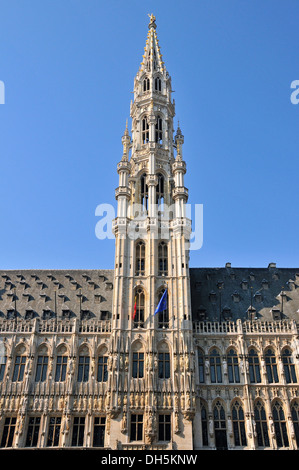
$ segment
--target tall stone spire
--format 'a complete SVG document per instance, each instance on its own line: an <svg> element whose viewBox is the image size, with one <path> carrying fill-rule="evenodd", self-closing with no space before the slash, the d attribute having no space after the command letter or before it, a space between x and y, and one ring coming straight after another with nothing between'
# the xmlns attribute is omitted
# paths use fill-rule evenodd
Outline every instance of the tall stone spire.
<svg viewBox="0 0 299 470"><path fill-rule="evenodd" d="M117 216L113 225L115 237L115 260L112 325L113 347L110 352L111 356L120 357L119 362L129 366L113 370L111 386L113 393L111 399L112 407L111 412L116 415L121 413L122 433L127 434L127 424L135 410L136 386L140 387L140 409L147 424L144 439L146 444L150 445L158 440L156 423L165 410L164 399L170 404L168 412L172 422L172 439L178 446L186 438L192 443L192 426L191 421L194 411L194 383L192 374L193 360L191 311L189 268L189 242L192 222L186 218L185 207L188 197L188 191L184 185L186 166L182 156L183 136L179 127L173 140L175 104L171 96L172 90L170 77L163 62L157 35L156 17L151 13L143 59L134 81L134 99L130 106L131 128L131 139L127 127L122 137L123 155L118 165L119 185L116 190ZM156 307L167 288L167 308L155 315ZM138 365L132 363L132 357L144 362L145 367L137 371ZM122 400L127 404L123 408L119 404ZM117 436L117 422L114 429ZM120 344L126 344L122 350Z"/></svg>

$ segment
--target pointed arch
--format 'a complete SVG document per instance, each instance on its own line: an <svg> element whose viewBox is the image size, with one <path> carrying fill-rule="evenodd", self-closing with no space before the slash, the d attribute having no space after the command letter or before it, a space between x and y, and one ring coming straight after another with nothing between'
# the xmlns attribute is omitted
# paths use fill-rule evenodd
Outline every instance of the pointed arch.
<svg viewBox="0 0 299 470"><path fill-rule="evenodd" d="M144 289L140 286L139 286L135 288L135 297L133 319L133 327L136 328L144 328L145 316L145 296Z"/></svg>
<svg viewBox="0 0 299 470"><path fill-rule="evenodd" d="M145 274L145 242L142 240L138 240L135 245L135 275L138 276L144 276Z"/></svg>
<svg viewBox="0 0 299 470"><path fill-rule="evenodd" d="M289 447L289 441L285 416L284 409L282 404L280 400L275 399L272 404L272 413L274 425L276 440L278 447Z"/></svg>
<svg viewBox="0 0 299 470"><path fill-rule="evenodd" d="M235 446L246 446L247 444L246 434L245 429L245 419L243 407L241 402L238 398L232 402L231 410L234 440Z"/></svg>
<svg viewBox="0 0 299 470"><path fill-rule="evenodd" d="M142 119L141 123L142 127L142 142L143 144L147 144L149 141L149 127L148 120L146 116L145 115Z"/></svg>
<svg viewBox="0 0 299 470"><path fill-rule="evenodd" d="M155 130L155 142L159 144L162 144L163 136L163 121L161 115L158 115L156 119Z"/></svg>
<svg viewBox="0 0 299 470"><path fill-rule="evenodd" d="M158 276L167 276L168 274L168 245L165 241L161 241L158 245Z"/></svg>
<svg viewBox="0 0 299 470"><path fill-rule="evenodd" d="M257 399L254 404L254 418L256 427L257 441L259 447L270 447L269 434L268 427L268 423L266 414L265 407L263 400L259 399Z"/></svg>

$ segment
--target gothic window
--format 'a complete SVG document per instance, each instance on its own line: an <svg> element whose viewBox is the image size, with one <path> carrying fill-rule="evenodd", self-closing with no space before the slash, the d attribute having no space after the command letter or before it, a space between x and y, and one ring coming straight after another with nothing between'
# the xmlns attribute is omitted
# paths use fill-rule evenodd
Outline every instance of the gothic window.
<svg viewBox="0 0 299 470"><path fill-rule="evenodd" d="M287 347L283 352L282 356L282 360L284 369L285 378L287 383L297 383L297 380L295 368L295 364L293 362L292 353Z"/></svg>
<svg viewBox="0 0 299 470"><path fill-rule="evenodd" d="M227 449L226 423L225 412L223 407L220 401L216 401L213 411L214 423L215 439L216 449L219 450L223 450Z"/></svg>
<svg viewBox="0 0 299 470"><path fill-rule="evenodd" d="M145 144L149 142L149 125L146 117L145 116L142 120L142 143Z"/></svg>
<svg viewBox="0 0 299 470"><path fill-rule="evenodd" d="M256 429L258 446L261 447L269 447L270 445L268 431L268 427L266 414L265 409L261 401L257 401L254 407L254 417L256 425Z"/></svg>
<svg viewBox="0 0 299 470"><path fill-rule="evenodd" d="M169 328L169 315L168 302L166 302L166 309L158 313L158 328ZM159 293L158 298L158 302L159 302L163 295L165 291L165 289L162 289Z"/></svg>
<svg viewBox="0 0 299 470"><path fill-rule="evenodd" d="M233 406L232 409L232 420L235 446L245 446L247 445L245 429L244 411L239 401L235 401Z"/></svg>
<svg viewBox="0 0 299 470"><path fill-rule="evenodd" d="M227 358L228 374L229 382L232 383L240 383L240 379L239 366L238 357L236 351L232 348L228 351Z"/></svg>
<svg viewBox="0 0 299 470"><path fill-rule="evenodd" d="M164 179L163 175L159 174L157 175L158 181L158 183L156 189L156 204L161 207L159 208L162 209L164 208L160 206L163 206L164 198Z"/></svg>
<svg viewBox="0 0 299 470"><path fill-rule="evenodd" d="M284 412L281 403L277 400L273 403L272 410L273 419L277 446L280 447L288 447L289 445L286 423Z"/></svg>
<svg viewBox="0 0 299 470"><path fill-rule="evenodd" d="M19 382L23 380L26 362L26 356L17 355L15 358L14 368L13 372L12 381L15 382Z"/></svg>
<svg viewBox="0 0 299 470"><path fill-rule="evenodd" d="M16 425L16 417L6 417L4 423L2 438L1 443L1 448L8 447L12 447Z"/></svg>
<svg viewBox="0 0 299 470"><path fill-rule="evenodd" d="M104 355L100 355L98 358L98 362L97 379L98 382L106 382L108 379L108 371L107 366L108 360L108 356Z"/></svg>
<svg viewBox="0 0 299 470"><path fill-rule="evenodd" d="M294 427L295 435L297 446L298 448L299 446L299 405L298 401L296 401L292 403L291 408L291 414Z"/></svg>
<svg viewBox="0 0 299 470"><path fill-rule="evenodd" d="M139 241L136 245L136 264L135 275L137 276L141 276L145 275L145 244L143 241Z"/></svg>
<svg viewBox="0 0 299 470"><path fill-rule="evenodd" d="M104 417L95 417L94 420L93 444L93 447L104 447L105 433L106 418Z"/></svg>
<svg viewBox="0 0 299 470"><path fill-rule="evenodd" d="M201 416L202 434L202 442L203 446L208 446L209 442L208 441L208 420L207 409L204 403L202 401L201 403Z"/></svg>
<svg viewBox="0 0 299 470"><path fill-rule="evenodd" d="M198 350L198 358L199 382L201 383L205 383L205 360L203 352L200 350Z"/></svg>
<svg viewBox="0 0 299 470"><path fill-rule="evenodd" d="M6 366L7 356L0 356L0 381L3 381L5 369Z"/></svg>
<svg viewBox="0 0 299 470"><path fill-rule="evenodd" d="M161 347L159 351L158 352L158 377L161 379L166 379L170 378L170 356L168 348L168 347L164 342L163 347L163 351Z"/></svg>
<svg viewBox="0 0 299 470"><path fill-rule="evenodd" d="M277 383L279 382L277 368L276 356L271 348L266 349L265 357L266 369L268 381L269 383L273 383L273 382Z"/></svg>
<svg viewBox="0 0 299 470"><path fill-rule="evenodd" d="M131 417L130 436L130 441L139 441L143 440L143 415L141 414L132 414Z"/></svg>
<svg viewBox="0 0 299 470"><path fill-rule="evenodd" d="M34 417L29 417L26 440L25 447L37 447L39 434L40 426L40 421L41 421L40 417L36 416Z"/></svg>
<svg viewBox="0 0 299 470"><path fill-rule="evenodd" d="M162 242L159 243L158 248L158 275L161 276L167 276L168 274L168 247L166 243L162 241Z"/></svg>
<svg viewBox="0 0 299 470"><path fill-rule="evenodd" d="M249 366L249 370L250 382L253 383L261 383L260 366L259 358L256 351L252 348L249 351L248 360Z"/></svg>
<svg viewBox="0 0 299 470"><path fill-rule="evenodd" d="M169 414L159 414L159 421L158 436L158 440L161 441L170 441L171 439L171 415Z"/></svg>
<svg viewBox="0 0 299 470"><path fill-rule="evenodd" d="M160 77L156 77L155 80L155 91L161 92L161 81Z"/></svg>
<svg viewBox="0 0 299 470"><path fill-rule="evenodd" d="M221 359L218 351L214 348L211 352L209 357L210 363L210 372L211 382L214 383L220 383L223 381L222 380Z"/></svg>
<svg viewBox="0 0 299 470"><path fill-rule="evenodd" d="M143 328L144 326L145 306L145 298L144 293L142 288L137 288L139 289L136 289L135 303L136 307L136 311L133 322L134 322L134 328L138 328L139 327Z"/></svg>
<svg viewBox="0 0 299 470"><path fill-rule="evenodd" d="M150 82L149 78L145 78L143 81L143 92L146 92L150 90Z"/></svg>
<svg viewBox="0 0 299 470"><path fill-rule="evenodd" d="M59 355L58 355L56 359L55 381L56 382L64 382L66 379L67 364L68 360L67 356Z"/></svg>
<svg viewBox="0 0 299 470"><path fill-rule="evenodd" d="M81 446L79 447L83 446L84 440L85 421L85 417L74 417L73 424L73 428L72 441L71 445L76 447Z"/></svg>
<svg viewBox="0 0 299 470"><path fill-rule="evenodd" d="M36 373L35 380L37 382L43 382L45 381L47 376L48 360L48 355L39 355L37 359Z"/></svg>
<svg viewBox="0 0 299 470"><path fill-rule="evenodd" d="M61 423L61 417L56 416L54 417L50 417L48 432L47 445L47 447L55 447L59 446L59 442Z"/></svg>
<svg viewBox="0 0 299 470"><path fill-rule="evenodd" d="M144 210L147 210L148 204L148 187L146 183L146 174L143 174L141 177L141 182L140 180L141 186L141 205L143 206Z"/></svg>
<svg viewBox="0 0 299 470"><path fill-rule="evenodd" d="M135 378L143 378L144 376L144 352L136 351L134 352L133 353L132 373L132 377Z"/></svg>
<svg viewBox="0 0 299 470"><path fill-rule="evenodd" d="M87 347L83 347L79 355L78 362L78 372L77 381L80 382L87 382L89 379L89 375L90 361L89 352Z"/></svg>
<svg viewBox="0 0 299 470"><path fill-rule="evenodd" d="M162 118L159 116L157 116L157 118L155 126L155 142L161 144L162 144Z"/></svg>

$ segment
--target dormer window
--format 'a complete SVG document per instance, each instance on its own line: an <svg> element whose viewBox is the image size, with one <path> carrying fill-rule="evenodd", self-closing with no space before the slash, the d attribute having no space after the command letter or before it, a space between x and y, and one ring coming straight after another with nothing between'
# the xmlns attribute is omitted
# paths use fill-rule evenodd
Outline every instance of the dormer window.
<svg viewBox="0 0 299 470"><path fill-rule="evenodd" d="M279 308L274 307L273 309L272 307L272 317L274 321L282 320L281 319L281 312Z"/></svg>
<svg viewBox="0 0 299 470"><path fill-rule="evenodd" d="M150 90L150 82L149 78L145 78L143 81L143 92L146 92Z"/></svg>
<svg viewBox="0 0 299 470"><path fill-rule="evenodd" d="M14 309L8 309L7 312L7 318L8 320L13 319L17 318L16 317L16 313Z"/></svg>
<svg viewBox="0 0 299 470"><path fill-rule="evenodd" d="M149 142L149 125L145 116L142 120L142 143L145 144Z"/></svg>

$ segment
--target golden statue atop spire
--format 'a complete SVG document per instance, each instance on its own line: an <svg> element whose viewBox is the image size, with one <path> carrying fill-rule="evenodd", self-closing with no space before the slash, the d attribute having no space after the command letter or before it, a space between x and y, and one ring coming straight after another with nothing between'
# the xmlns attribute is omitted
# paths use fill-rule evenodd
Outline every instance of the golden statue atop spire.
<svg viewBox="0 0 299 470"><path fill-rule="evenodd" d="M148 15L150 19L149 28L153 27L156 28L156 23L155 25L156 18L153 14L152 12L152 14L148 14Z"/></svg>

